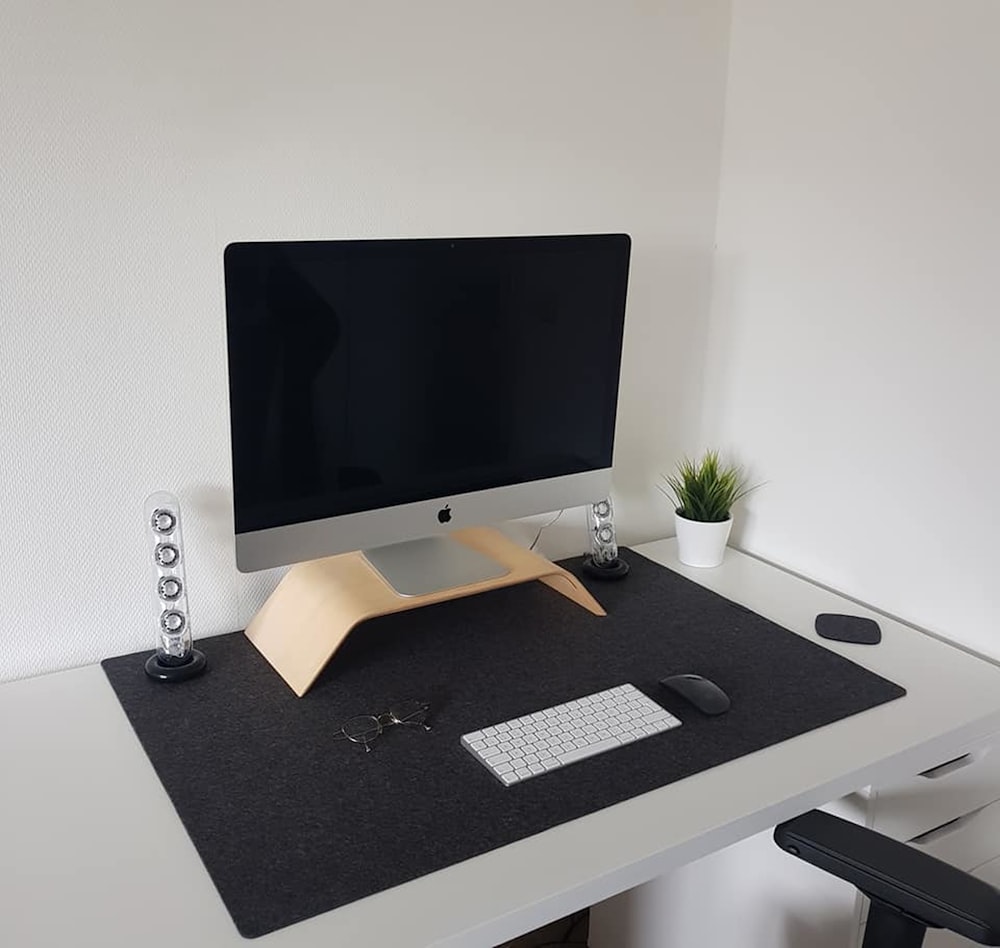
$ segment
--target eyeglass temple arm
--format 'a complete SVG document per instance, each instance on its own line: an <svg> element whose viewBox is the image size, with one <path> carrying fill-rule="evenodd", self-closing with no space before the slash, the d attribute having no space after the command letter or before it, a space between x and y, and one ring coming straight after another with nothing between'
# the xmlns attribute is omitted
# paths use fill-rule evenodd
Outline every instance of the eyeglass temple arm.
<svg viewBox="0 0 1000 948"><path fill-rule="evenodd" d="M433 729L426 721L415 721L410 719L419 715L425 715L429 713L430 709L430 704L425 704L413 712L405 718L398 719L393 717L391 712L389 712L390 723L393 723L406 726L421 726L426 732Z"/></svg>

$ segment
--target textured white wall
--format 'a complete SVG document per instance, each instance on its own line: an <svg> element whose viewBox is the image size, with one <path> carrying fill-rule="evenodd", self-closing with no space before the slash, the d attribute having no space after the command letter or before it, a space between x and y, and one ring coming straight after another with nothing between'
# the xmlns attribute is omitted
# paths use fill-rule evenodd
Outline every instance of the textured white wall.
<svg viewBox="0 0 1000 948"><path fill-rule="evenodd" d="M995 481L1000 462L998 426L1000 330L1000 66L1000 5L994 0L734 0L718 234L718 254L705 405L705 440L733 448L768 485L747 503L737 540L747 549L974 647L1000 655L1000 556L996 543L1000 512Z"/></svg>
<svg viewBox="0 0 1000 948"><path fill-rule="evenodd" d="M715 217L729 18L729 0L488 2L391 0L380 4L295 0L278 4L154 2L4 0L0 44L0 506L5 517L0 563L6 609L0 628L0 678L17 677L150 645L153 625L140 505L154 488L176 491L184 507L193 625L199 636L236 628L250 616L275 577L237 578L233 560L221 267L222 247L232 239L526 233L627 230L635 237L616 476L626 537L666 533L665 511L651 488L656 472L681 450L698 424L690 381L699 371Z"/></svg>

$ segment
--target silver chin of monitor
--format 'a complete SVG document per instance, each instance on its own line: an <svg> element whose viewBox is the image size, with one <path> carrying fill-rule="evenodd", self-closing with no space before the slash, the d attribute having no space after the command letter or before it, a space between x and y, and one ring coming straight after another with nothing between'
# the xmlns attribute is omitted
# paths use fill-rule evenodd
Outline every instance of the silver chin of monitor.
<svg viewBox="0 0 1000 948"><path fill-rule="evenodd" d="M445 535L455 529L497 522L573 506L589 505L597 498L607 497L611 486L611 468L605 468L558 477L435 499L238 534L235 539L237 567L242 572L249 572L361 549L372 549L409 540Z"/></svg>

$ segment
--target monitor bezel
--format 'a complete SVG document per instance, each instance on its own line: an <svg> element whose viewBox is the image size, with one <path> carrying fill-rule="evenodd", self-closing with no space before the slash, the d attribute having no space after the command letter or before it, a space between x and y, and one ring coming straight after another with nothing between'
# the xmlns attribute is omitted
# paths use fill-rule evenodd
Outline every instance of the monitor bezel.
<svg viewBox="0 0 1000 948"><path fill-rule="evenodd" d="M256 530L235 532L236 563L238 571L247 573L359 550L440 535L465 527L503 521L595 502L610 493L612 466L589 469L556 477L531 480L406 503L273 526ZM238 241L225 246L224 261L233 248L249 243L316 244L350 245L350 249L392 245L401 250L407 245L452 244L471 242L537 242L540 247L565 241L613 240L624 243L626 301L631 257L631 237L625 233L596 233L586 234L370 239L350 239L287 241ZM620 376L615 387L615 409L612 430L612 453L617 419Z"/></svg>

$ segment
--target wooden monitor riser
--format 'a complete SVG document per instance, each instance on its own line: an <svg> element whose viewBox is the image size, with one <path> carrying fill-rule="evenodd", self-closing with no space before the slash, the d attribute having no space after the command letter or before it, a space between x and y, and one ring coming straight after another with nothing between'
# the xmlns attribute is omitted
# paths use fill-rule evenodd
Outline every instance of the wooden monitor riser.
<svg viewBox="0 0 1000 948"><path fill-rule="evenodd" d="M538 580L600 617L607 613L576 577L538 554L514 543L495 529L478 527L455 531L451 538L498 561L510 570L505 575L478 583L441 590L421 596L404 597L397 594L358 551L297 564L290 569L249 625L244 634L299 697L303 696L353 629L366 619L476 594L493 589Z"/></svg>

